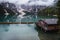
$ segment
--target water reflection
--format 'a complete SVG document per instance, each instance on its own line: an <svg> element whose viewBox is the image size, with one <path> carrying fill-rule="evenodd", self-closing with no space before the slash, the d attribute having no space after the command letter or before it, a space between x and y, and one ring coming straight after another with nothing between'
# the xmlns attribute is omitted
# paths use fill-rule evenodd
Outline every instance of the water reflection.
<svg viewBox="0 0 60 40"><path fill-rule="evenodd" d="M35 29L35 25L33 24L10 24L6 25L2 24L4 25L0 25L1 26L0 29L0 33L1 37L0 35L1 39L2 40L40 40L38 36L38 33Z"/></svg>

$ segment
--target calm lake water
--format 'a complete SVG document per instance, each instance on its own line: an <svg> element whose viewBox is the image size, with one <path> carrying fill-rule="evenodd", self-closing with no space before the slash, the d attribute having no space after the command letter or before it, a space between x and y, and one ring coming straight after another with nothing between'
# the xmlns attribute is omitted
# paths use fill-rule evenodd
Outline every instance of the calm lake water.
<svg viewBox="0 0 60 40"><path fill-rule="evenodd" d="M40 40L38 36L38 33L35 29L36 26L33 24L2 24L4 25L0 25L0 36L1 40Z"/></svg>
<svg viewBox="0 0 60 40"><path fill-rule="evenodd" d="M6 18L2 17L0 18L0 22L37 22L39 20L51 19L58 19L55 17L51 17L45 16L47 17L43 16L39 16L41 17L37 16L38 17L34 16L24 16L23 18L17 17L16 16L10 17L9 16ZM4 19L4 20L3 21L3 19Z"/></svg>
<svg viewBox="0 0 60 40"><path fill-rule="evenodd" d="M59 32L55 32L51 33L51 32L46 33L39 28L37 28L35 24L0 24L0 40L60 40L60 30Z"/></svg>

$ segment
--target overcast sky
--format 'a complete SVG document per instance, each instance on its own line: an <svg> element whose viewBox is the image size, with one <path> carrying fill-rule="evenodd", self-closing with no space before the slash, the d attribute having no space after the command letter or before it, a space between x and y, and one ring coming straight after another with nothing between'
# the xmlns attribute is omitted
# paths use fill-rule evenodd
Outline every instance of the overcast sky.
<svg viewBox="0 0 60 40"><path fill-rule="evenodd" d="M3 1L12 3L21 4L19 5L24 4L28 4L29 2L29 5L42 5L49 6L54 5L54 2L55 4L57 0L0 0L0 2L4 2Z"/></svg>
<svg viewBox="0 0 60 40"><path fill-rule="evenodd" d="M54 5L57 1L55 0L36 0L38 1L33 1L28 4L31 5L35 5L33 4L38 5L50 6Z"/></svg>

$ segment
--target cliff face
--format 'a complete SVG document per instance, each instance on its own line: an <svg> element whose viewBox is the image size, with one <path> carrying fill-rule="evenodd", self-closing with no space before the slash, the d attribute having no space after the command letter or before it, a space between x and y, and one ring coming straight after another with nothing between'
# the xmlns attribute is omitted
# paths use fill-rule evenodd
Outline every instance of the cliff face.
<svg viewBox="0 0 60 40"><path fill-rule="evenodd" d="M10 17L10 18L14 16L14 14L15 16L17 12L18 13L16 6L14 4L6 2L7 3L0 3L0 20L6 19L5 18L6 15L4 14L6 13L10 14L7 16Z"/></svg>
<svg viewBox="0 0 60 40"><path fill-rule="evenodd" d="M3 15L5 14L3 13L5 13L3 9L4 9L3 6L0 5L0 16Z"/></svg>

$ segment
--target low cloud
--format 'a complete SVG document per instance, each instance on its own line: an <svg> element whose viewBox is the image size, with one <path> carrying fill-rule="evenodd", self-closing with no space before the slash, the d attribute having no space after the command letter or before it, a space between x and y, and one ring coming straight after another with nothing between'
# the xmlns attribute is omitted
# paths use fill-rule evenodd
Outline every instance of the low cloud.
<svg viewBox="0 0 60 40"><path fill-rule="evenodd" d="M57 3L58 0L39 0L35 1L32 1L28 4L31 5L36 5L47 6L52 6L56 3Z"/></svg>
<svg viewBox="0 0 60 40"><path fill-rule="evenodd" d="M2 2L8 2L17 4L22 5L20 4L24 4L27 5L25 4L31 5L35 5L46 6L52 6L59 0L0 0L0 4Z"/></svg>

